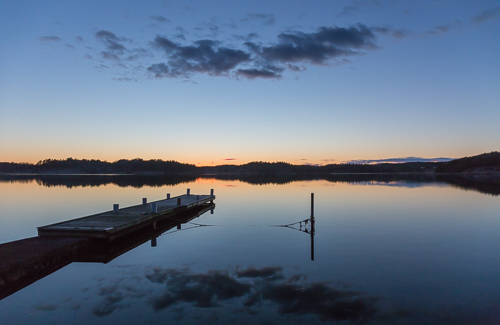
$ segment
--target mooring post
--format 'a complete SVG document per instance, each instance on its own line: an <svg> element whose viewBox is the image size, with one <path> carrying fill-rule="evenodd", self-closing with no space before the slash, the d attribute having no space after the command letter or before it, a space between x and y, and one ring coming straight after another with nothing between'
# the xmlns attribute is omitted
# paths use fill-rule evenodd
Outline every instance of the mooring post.
<svg viewBox="0 0 500 325"><path fill-rule="evenodd" d="M214 209L211 209L210 212L210 214L214 214Z"/></svg>
<svg viewBox="0 0 500 325"><path fill-rule="evenodd" d="M119 212L119 204L113 204L113 212L115 213Z"/></svg>
<svg viewBox="0 0 500 325"><path fill-rule="evenodd" d="M190 195L190 189L188 187L187 191L187 195Z"/></svg>
<svg viewBox="0 0 500 325"><path fill-rule="evenodd" d="M177 227L178 230L181 230L181 224L178 224Z"/></svg>
<svg viewBox="0 0 500 325"><path fill-rule="evenodd" d="M170 195L171 197L170 193L167 193L166 196L167 199L170 199Z"/></svg>
<svg viewBox="0 0 500 325"><path fill-rule="evenodd" d="M314 216L314 193L311 193L311 218L315 217Z"/></svg>
<svg viewBox="0 0 500 325"><path fill-rule="evenodd" d="M142 198L142 204L145 205L147 204L147 198Z"/></svg>
<svg viewBox="0 0 500 325"><path fill-rule="evenodd" d="M151 212L153 213L157 213L157 203L155 202L153 203L151 203Z"/></svg>
<svg viewBox="0 0 500 325"><path fill-rule="evenodd" d="M211 189L210 194L212 197L214 194L214 189Z"/></svg>
<svg viewBox="0 0 500 325"><path fill-rule="evenodd" d="M179 198L181 197L177 198L177 205L180 206L181 204L181 198Z"/></svg>
<svg viewBox="0 0 500 325"><path fill-rule="evenodd" d="M314 193L311 193L311 215L310 219L311 245L311 260L314 261L314 241L315 227L314 208Z"/></svg>
<svg viewBox="0 0 500 325"><path fill-rule="evenodd" d="M151 247L156 247L157 245L157 237L153 237L152 239L151 237Z"/></svg>

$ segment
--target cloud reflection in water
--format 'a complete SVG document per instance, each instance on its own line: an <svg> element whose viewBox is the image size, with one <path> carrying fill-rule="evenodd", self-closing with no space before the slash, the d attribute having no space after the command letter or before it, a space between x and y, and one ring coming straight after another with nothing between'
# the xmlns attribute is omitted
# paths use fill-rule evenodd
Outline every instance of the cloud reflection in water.
<svg viewBox="0 0 500 325"><path fill-rule="evenodd" d="M272 309L277 311L279 315L299 316L306 315L317 317L324 321L336 321L365 322L377 317L379 310L377 303L379 298L342 287L334 287L325 282L306 283L307 277L301 274L295 274L289 277L284 276L282 267L278 266L228 270L211 270L206 273L193 273L189 269L163 268L155 268L147 272L145 277L149 283L162 285L161 291L153 294L145 290L118 284L101 288L99 294L104 300L93 310L94 316L106 316L125 307L124 297L141 298L148 296L147 303L157 312L171 308L172 310L196 307L205 309L216 308L226 308L232 311L243 312L249 315L257 315L262 310Z"/></svg>

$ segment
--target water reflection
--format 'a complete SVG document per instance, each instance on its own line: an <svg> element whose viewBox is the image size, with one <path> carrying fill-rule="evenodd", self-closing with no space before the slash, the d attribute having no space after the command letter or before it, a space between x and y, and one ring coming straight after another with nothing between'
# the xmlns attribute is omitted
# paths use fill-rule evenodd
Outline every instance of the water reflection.
<svg viewBox="0 0 500 325"><path fill-rule="evenodd" d="M180 230L182 223L186 223L215 208L215 204L206 204L178 216L174 219L170 218L159 221L129 235L124 236L110 243L100 240L81 238L34 237L0 245L0 256L1 260L0 269L0 300L18 291L74 262L108 263L116 258L148 241L155 242L157 237L175 227Z"/></svg>
<svg viewBox="0 0 500 325"><path fill-rule="evenodd" d="M176 176L141 175L0 175L0 182L21 183L35 182L41 186L50 187L61 186L69 188L78 187L97 187L112 184L122 187L140 188L145 187L159 187L167 185L175 185L209 179L228 181L240 181L254 185L278 184L283 185L299 181L322 180L332 183L346 183L353 184L416 187L424 186L428 184L448 184L461 189L477 191L484 194L490 194L496 196L500 195L500 177L479 177L424 174L345 174L323 175L272 175L253 175L231 176L227 175L197 176L180 175Z"/></svg>
<svg viewBox="0 0 500 325"><path fill-rule="evenodd" d="M224 270L211 270L206 273L193 273L186 269L168 269L156 268L144 276L151 282L162 286L161 293L148 298L149 305L156 311L167 309L184 303L196 307L208 308L223 307L228 300L238 300L241 310L249 314L259 314L259 307L269 303L280 315L315 315L322 320L337 321L350 321L363 322L375 317L380 310L377 304L379 298L344 287L335 287L330 284L321 282L308 283L306 274L294 274L288 277L283 274L283 266L270 266L261 268L236 269L232 271ZM110 300L107 296L104 300L108 308L115 308L109 305Z"/></svg>

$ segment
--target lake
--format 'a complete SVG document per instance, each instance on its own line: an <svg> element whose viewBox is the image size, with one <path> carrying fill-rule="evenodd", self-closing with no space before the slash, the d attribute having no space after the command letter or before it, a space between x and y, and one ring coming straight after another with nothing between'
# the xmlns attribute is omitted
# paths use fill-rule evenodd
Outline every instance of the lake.
<svg viewBox="0 0 500 325"><path fill-rule="evenodd" d="M189 188L192 194L209 194L213 188L216 196L214 213L207 212L178 229L171 229L157 238L155 247L148 241L106 263L74 262L0 300L0 324L153 324L170 322L180 324L326 324L499 324L500 320L500 199L498 183L479 181L363 176L305 180L272 180L246 181L232 178L220 179L207 177L156 181L154 176L136 179L114 176L59 177L13 177L0 179L0 244L38 235L35 227L110 210L115 202L122 207L140 204L143 197L151 201L165 198L166 193L181 195ZM311 193L314 193L314 261L312 257L311 224Z"/></svg>

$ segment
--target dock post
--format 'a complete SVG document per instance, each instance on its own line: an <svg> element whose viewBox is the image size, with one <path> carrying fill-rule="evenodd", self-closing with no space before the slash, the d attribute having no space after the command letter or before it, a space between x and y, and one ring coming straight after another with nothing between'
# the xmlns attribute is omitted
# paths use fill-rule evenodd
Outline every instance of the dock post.
<svg viewBox="0 0 500 325"><path fill-rule="evenodd" d="M214 209L211 209L210 212L210 214L214 214Z"/></svg>
<svg viewBox="0 0 500 325"><path fill-rule="evenodd" d="M157 245L157 237L153 237L152 239L151 237L151 247L156 247Z"/></svg>
<svg viewBox="0 0 500 325"><path fill-rule="evenodd" d="M181 224L178 224L177 227L178 230L181 230Z"/></svg>
<svg viewBox="0 0 500 325"><path fill-rule="evenodd" d="M169 199L170 199L170 195L171 197L170 193L167 193L166 198Z"/></svg>
<svg viewBox="0 0 500 325"><path fill-rule="evenodd" d="M142 198L142 204L145 205L147 204L147 198Z"/></svg>
<svg viewBox="0 0 500 325"><path fill-rule="evenodd" d="M188 187L187 191L187 195L190 195L190 189Z"/></svg>
<svg viewBox="0 0 500 325"><path fill-rule="evenodd" d="M311 215L310 219L311 229L311 260L314 261L314 243L315 227L314 208L314 193L311 193Z"/></svg>
<svg viewBox="0 0 500 325"><path fill-rule="evenodd" d="M157 203L151 203L151 212L153 213L157 213Z"/></svg>
<svg viewBox="0 0 500 325"><path fill-rule="evenodd" d="M119 212L119 204L113 204L113 212L115 213Z"/></svg>
<svg viewBox="0 0 500 325"><path fill-rule="evenodd" d="M181 204L181 198L177 198L177 205L180 206Z"/></svg>
<svg viewBox="0 0 500 325"><path fill-rule="evenodd" d="M211 189L210 194L212 197L214 194L214 189Z"/></svg>

